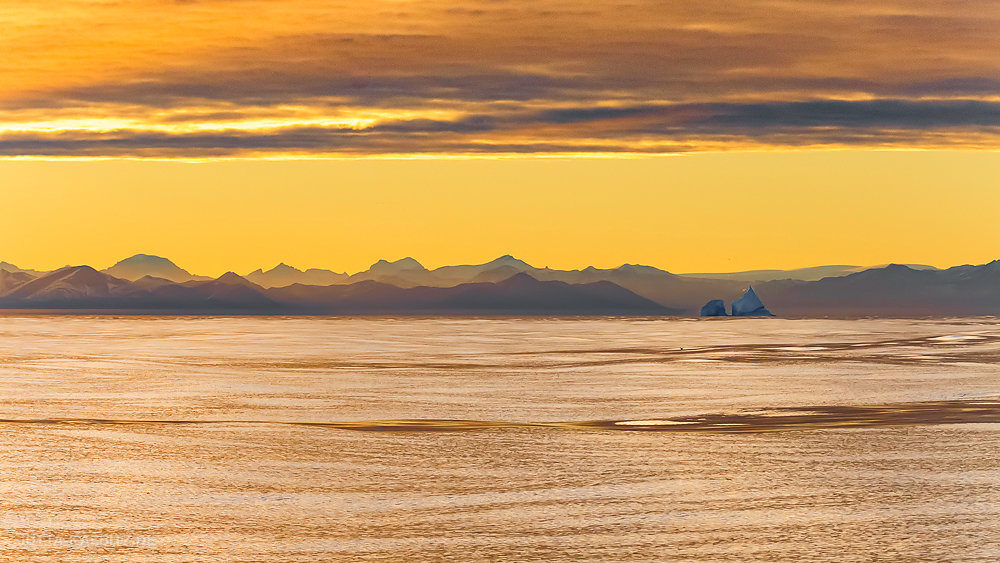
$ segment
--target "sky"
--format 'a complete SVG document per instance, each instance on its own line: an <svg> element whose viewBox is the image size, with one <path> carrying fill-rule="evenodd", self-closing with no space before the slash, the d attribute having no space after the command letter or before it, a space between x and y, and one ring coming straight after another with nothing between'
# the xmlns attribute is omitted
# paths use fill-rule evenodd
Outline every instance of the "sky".
<svg viewBox="0 0 1000 563"><path fill-rule="evenodd" d="M706 271L844 263L920 262L944 265L1000 259L1000 237L988 228L1000 211L1000 5L992 0L746 0L742 2L615 0L586 3L557 0L375 0L366 2L226 0L50 0L0 3L0 203L9 235L0 240L0 259L42 269L80 262L108 265L132 252L159 253L202 273L255 269L274 261L357 272L378 258L412 256L430 265L477 262L510 252L538 265L569 267L644 262L673 271Z"/></svg>

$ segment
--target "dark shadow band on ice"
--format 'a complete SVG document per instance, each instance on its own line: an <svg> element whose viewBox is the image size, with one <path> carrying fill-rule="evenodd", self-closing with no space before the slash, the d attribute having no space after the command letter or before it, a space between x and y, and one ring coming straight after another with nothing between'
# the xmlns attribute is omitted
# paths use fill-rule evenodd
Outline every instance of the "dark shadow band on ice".
<svg viewBox="0 0 1000 563"><path fill-rule="evenodd" d="M77 418L0 419L0 424L25 424L75 426L106 425L279 425L375 432L445 432L511 429L561 429L565 430L728 433L752 433L830 429L854 429L899 426L962 424L1000 424L1000 400L976 399L863 406L829 406L768 408L758 410L690 416L640 419L554 422L514 422L446 419L424 419L345 421L183 420L136 420Z"/></svg>

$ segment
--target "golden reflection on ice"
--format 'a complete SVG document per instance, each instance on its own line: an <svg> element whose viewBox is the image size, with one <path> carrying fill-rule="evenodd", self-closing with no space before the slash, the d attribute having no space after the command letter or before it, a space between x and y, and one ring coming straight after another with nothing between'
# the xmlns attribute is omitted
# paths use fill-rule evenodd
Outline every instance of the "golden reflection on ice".
<svg viewBox="0 0 1000 563"><path fill-rule="evenodd" d="M632 319L346 319L0 316L0 553L9 561L598 561L868 561L875 555L893 561L1000 560L1000 460L1000 321L992 319L722 322ZM983 338L938 340L951 335Z"/></svg>

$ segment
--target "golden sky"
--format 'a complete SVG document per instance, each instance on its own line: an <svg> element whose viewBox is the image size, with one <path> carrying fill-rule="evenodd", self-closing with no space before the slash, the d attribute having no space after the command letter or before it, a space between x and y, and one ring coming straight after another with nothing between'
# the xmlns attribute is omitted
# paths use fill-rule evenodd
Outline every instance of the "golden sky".
<svg viewBox="0 0 1000 563"><path fill-rule="evenodd" d="M229 161L194 163L146 161L0 162L0 181L5 187L0 258L23 267L52 268L84 262L102 268L138 252L167 256L188 270L215 275L231 270L244 273L283 261L300 268L317 267L353 272L365 269L378 258L414 257L429 267L460 263L481 263L510 252L536 266L567 268L643 263L677 272L799 267L822 264L928 263L941 266L984 262L1000 257L998 154L988 152L806 151L761 153L710 153L630 159L554 159Z"/></svg>
<svg viewBox="0 0 1000 563"><path fill-rule="evenodd" d="M275 261L358 271L376 259L412 255L430 265L480 261L510 252L538 265L573 267L643 262L678 271L901 261L947 264L996 258L999 239L987 227L1000 209L995 193L1000 159L1000 4L992 0L746 0L738 2L633 0L324 1L310 0L30 0L0 3L0 195L10 235L0 241L0 259L42 268L69 262L107 263L135 252L160 253L202 273L252 269Z"/></svg>
<svg viewBox="0 0 1000 563"><path fill-rule="evenodd" d="M794 147L902 147L995 148L1000 130L1000 4L992 0L793 0L704 1L616 0L583 3L569 0L370 0L363 2L248 0L49 0L0 3L0 156L155 156L200 157L228 155L567 153L650 153Z"/></svg>

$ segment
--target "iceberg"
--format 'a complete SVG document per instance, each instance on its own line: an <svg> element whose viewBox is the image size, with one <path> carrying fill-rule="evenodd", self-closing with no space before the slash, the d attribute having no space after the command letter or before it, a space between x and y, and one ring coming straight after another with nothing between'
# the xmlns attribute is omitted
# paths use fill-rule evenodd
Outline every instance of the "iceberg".
<svg viewBox="0 0 1000 563"><path fill-rule="evenodd" d="M714 299L707 302L700 310L700 316L704 317L727 316L725 301L718 299Z"/></svg>
<svg viewBox="0 0 1000 563"><path fill-rule="evenodd" d="M751 286L750 286L741 298L733 302L731 308L732 312L732 316L774 316L764 305Z"/></svg>

